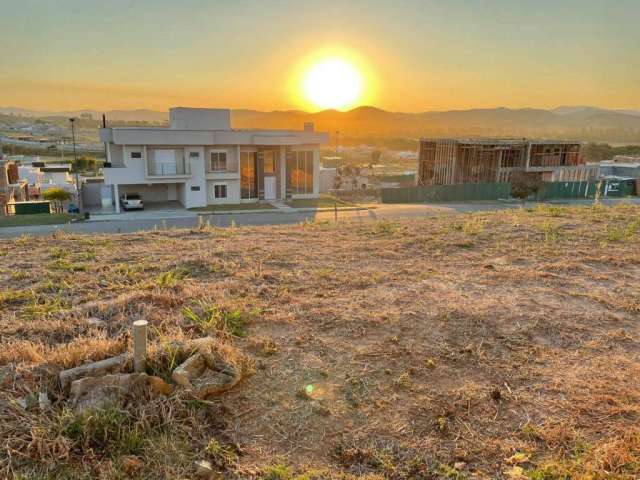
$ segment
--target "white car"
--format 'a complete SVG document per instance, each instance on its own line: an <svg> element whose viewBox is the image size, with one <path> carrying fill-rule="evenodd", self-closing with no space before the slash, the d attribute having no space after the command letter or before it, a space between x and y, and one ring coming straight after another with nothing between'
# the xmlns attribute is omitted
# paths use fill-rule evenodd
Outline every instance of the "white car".
<svg viewBox="0 0 640 480"><path fill-rule="evenodd" d="M142 198L139 194L135 193L124 193L120 198L120 202L122 209L126 211L129 210L140 209L144 209Z"/></svg>

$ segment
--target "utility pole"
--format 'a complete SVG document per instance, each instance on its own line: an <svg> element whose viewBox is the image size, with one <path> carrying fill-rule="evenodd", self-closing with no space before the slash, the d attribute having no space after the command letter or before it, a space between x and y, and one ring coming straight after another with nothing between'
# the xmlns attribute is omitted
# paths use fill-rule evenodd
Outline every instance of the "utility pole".
<svg viewBox="0 0 640 480"><path fill-rule="evenodd" d="M78 209L80 214L83 214L82 196L80 180L79 168L76 150L75 133L75 122L76 118L71 117L69 120L71 124L72 134L73 147L74 163L74 167L76 180L76 184L78 199Z"/></svg>

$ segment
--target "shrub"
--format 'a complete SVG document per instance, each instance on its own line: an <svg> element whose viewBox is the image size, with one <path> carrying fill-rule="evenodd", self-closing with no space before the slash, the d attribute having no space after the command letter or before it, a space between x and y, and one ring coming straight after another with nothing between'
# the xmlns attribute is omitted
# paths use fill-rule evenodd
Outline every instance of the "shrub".
<svg viewBox="0 0 640 480"><path fill-rule="evenodd" d="M534 172L514 172L511 177L512 193L512 197L522 200L523 205L527 198L538 193L538 192L542 186L542 182L540 176Z"/></svg>

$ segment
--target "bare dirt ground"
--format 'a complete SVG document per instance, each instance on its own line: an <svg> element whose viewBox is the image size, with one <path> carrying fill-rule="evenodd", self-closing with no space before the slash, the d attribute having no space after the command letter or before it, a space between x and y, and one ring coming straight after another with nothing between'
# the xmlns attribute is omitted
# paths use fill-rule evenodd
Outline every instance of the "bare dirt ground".
<svg viewBox="0 0 640 480"><path fill-rule="evenodd" d="M551 207L361 224L307 223L295 226L210 228L89 237L60 234L46 238L22 238L0 244L0 428L0 474L10 478L194 478L194 460L210 460L221 478L304 479L394 479L477 478L588 479L640 478L640 207L622 205L614 207ZM57 380L58 371L130 349L129 324L140 317L150 321L153 353L172 340L211 334L246 358L249 374L236 388L211 401L202 401L179 389L169 396L130 400L113 408L82 416L67 408ZM46 390L54 403L50 410L20 406L16 401ZM174 361L152 353L149 372L169 380ZM105 321L105 327L88 324L90 316Z"/></svg>

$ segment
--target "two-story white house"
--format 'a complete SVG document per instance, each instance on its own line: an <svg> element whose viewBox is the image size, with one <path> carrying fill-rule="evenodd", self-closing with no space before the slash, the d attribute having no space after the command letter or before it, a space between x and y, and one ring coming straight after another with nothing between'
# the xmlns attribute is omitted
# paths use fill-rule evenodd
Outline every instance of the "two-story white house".
<svg viewBox="0 0 640 480"><path fill-rule="evenodd" d="M186 208L202 207L219 204L232 204L302 198L313 198L319 196L319 183L320 145L328 142L328 134L314 131L313 124L305 124L301 131L276 130L232 129L230 122L230 109L202 109L177 107L170 109L170 127L117 127L100 129L100 139L105 143L107 158L104 170L105 183L113 186L116 209L119 213L119 197L124 193L140 193L145 203L177 201Z"/></svg>

